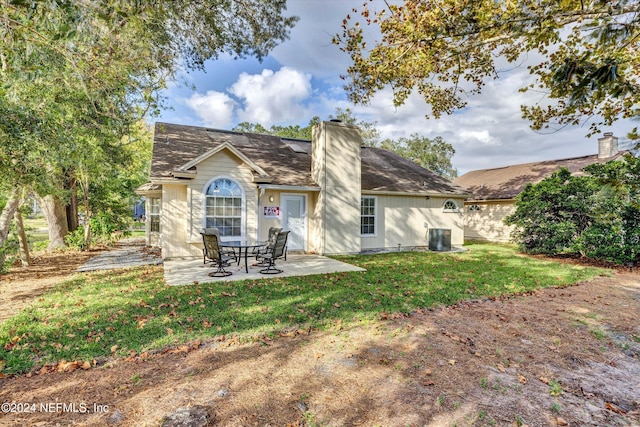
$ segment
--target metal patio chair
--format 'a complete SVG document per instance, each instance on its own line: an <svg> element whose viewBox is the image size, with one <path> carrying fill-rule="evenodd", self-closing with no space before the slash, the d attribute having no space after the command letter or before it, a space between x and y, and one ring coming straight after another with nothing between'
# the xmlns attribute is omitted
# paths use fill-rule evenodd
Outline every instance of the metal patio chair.
<svg viewBox="0 0 640 427"><path fill-rule="evenodd" d="M257 249L255 252L255 256L259 266L263 266L266 265L263 255L273 252L275 245L277 236L282 230L282 228L276 227L270 227L268 233L268 240L266 245Z"/></svg>
<svg viewBox="0 0 640 427"><path fill-rule="evenodd" d="M260 273L265 274L277 274L282 272L283 270L277 268L275 264L276 260L284 256L288 237L289 231L282 231L277 234L275 245L272 252L263 254L263 258L267 268L260 270Z"/></svg>
<svg viewBox="0 0 640 427"><path fill-rule="evenodd" d="M236 263L238 260L238 256L233 248L221 248L220 249L223 256L230 258L233 258ZM218 242L221 242L220 236L219 229L215 227L208 228L203 228L201 234L203 235L208 234L212 234L217 236ZM205 265L207 262L206 252L203 247L203 259Z"/></svg>
<svg viewBox="0 0 640 427"><path fill-rule="evenodd" d="M229 267L229 261L237 258L225 255L224 256L219 245L219 240L217 234L207 234L203 233L205 264L210 263L216 268L216 272L209 273L209 276L214 277L223 277L230 276L232 273L225 270L224 267Z"/></svg>

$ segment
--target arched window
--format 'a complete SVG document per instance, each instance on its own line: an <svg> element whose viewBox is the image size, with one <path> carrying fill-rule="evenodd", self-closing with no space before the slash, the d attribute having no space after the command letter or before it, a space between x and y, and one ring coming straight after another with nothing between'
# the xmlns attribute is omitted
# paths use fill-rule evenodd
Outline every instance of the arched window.
<svg viewBox="0 0 640 427"><path fill-rule="evenodd" d="M450 199L449 199L444 202L443 207L443 212L459 212L459 209L457 204L454 200Z"/></svg>
<svg viewBox="0 0 640 427"><path fill-rule="evenodd" d="M243 192L240 186L232 180L225 178L219 178L210 183L205 192L205 228L218 228L221 237L242 237L243 196Z"/></svg>
<svg viewBox="0 0 640 427"><path fill-rule="evenodd" d="M472 204L474 205L470 205L468 209L470 211L480 211L480 206L476 204Z"/></svg>

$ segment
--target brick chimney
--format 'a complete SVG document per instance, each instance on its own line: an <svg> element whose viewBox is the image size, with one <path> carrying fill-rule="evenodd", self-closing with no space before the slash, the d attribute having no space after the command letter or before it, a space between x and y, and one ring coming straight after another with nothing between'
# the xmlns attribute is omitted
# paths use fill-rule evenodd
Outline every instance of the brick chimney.
<svg viewBox="0 0 640 427"><path fill-rule="evenodd" d="M614 136L612 132L604 132L603 137L598 139L598 159L602 159L611 157L617 155L619 150L618 145L618 138Z"/></svg>

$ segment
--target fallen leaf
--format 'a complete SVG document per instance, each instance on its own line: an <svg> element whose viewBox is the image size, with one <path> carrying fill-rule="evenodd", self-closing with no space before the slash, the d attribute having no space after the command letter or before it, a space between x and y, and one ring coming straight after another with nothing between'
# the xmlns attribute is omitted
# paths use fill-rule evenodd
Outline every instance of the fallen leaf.
<svg viewBox="0 0 640 427"><path fill-rule="evenodd" d="M527 383L527 379L523 376L522 375L518 375L518 379L521 384L525 384Z"/></svg>
<svg viewBox="0 0 640 427"><path fill-rule="evenodd" d="M560 417L557 417L556 420L556 424L559 426L567 426L569 425L567 421Z"/></svg>
<svg viewBox="0 0 640 427"><path fill-rule="evenodd" d="M547 384L548 385L550 381L549 380L548 378L544 377L540 376L542 377L539 377L539 380L545 384Z"/></svg>
<svg viewBox="0 0 640 427"><path fill-rule="evenodd" d="M506 371L505 367L501 364L499 364L498 363L497 368L500 372L505 373Z"/></svg>
<svg viewBox="0 0 640 427"><path fill-rule="evenodd" d="M110 349L111 353L115 353L118 348L118 345L113 345Z"/></svg>
<svg viewBox="0 0 640 427"><path fill-rule="evenodd" d="M189 347L188 347L185 345L181 346L180 346L177 348L170 350L169 353L173 354L184 353L186 353L185 354L189 352Z"/></svg>
<svg viewBox="0 0 640 427"><path fill-rule="evenodd" d="M63 360L62 361L58 363L57 370L59 373L66 372L72 372L79 368L81 366L80 362L67 362Z"/></svg>
<svg viewBox="0 0 640 427"><path fill-rule="evenodd" d="M2 371L6 365L6 361L4 360L0 360L0 371Z"/></svg>
<svg viewBox="0 0 640 427"><path fill-rule="evenodd" d="M452 359L451 359L447 361L449 362L448 363L453 366L454 364L455 366L456 360Z"/></svg>
<svg viewBox="0 0 640 427"><path fill-rule="evenodd" d="M423 381L423 385L426 386L433 386L434 384L434 382L430 380L426 379Z"/></svg>
<svg viewBox="0 0 640 427"><path fill-rule="evenodd" d="M430 369L425 369L425 375L432 375L432 370Z"/></svg>
<svg viewBox="0 0 640 427"><path fill-rule="evenodd" d="M626 414L626 411L623 410L617 406L612 403L606 402L605 406L606 408L607 409L613 412L615 412L619 414Z"/></svg>
<svg viewBox="0 0 640 427"><path fill-rule="evenodd" d="M87 370L91 368L91 363L89 361L85 361L82 365L81 367L82 369Z"/></svg>

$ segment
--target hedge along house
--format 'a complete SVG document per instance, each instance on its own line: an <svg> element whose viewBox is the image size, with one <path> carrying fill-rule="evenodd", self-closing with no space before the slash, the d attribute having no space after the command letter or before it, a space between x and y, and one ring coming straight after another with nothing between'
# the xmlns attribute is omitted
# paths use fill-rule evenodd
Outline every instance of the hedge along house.
<svg viewBox="0 0 640 427"><path fill-rule="evenodd" d="M513 226L504 225L504 218L515 211L516 198L524 189L527 183L535 184L550 176L556 171L564 167L574 174L579 174L587 166L594 163L603 163L621 158L626 151L619 151L618 144L618 138L611 133L605 133L598 141L598 154L558 160L554 160L507 166L498 168L479 170L468 172L453 181L474 195L464 201L465 209L464 220L465 224L464 239L503 242L510 241Z"/></svg>
<svg viewBox="0 0 640 427"><path fill-rule="evenodd" d="M163 123L156 123L150 181L136 191L147 198L146 236L148 245L162 247L163 258L184 258L201 256L202 239L200 233L204 227L219 227L222 240L266 240L269 227L276 226L290 231L288 249L320 254L356 253L370 249L427 246L427 233L430 228L451 229L451 245L463 245L463 200L467 195L463 189L412 162L384 149L361 147L360 131L357 127L337 122L322 122L314 127L312 141L286 139L276 136L242 133Z"/></svg>

